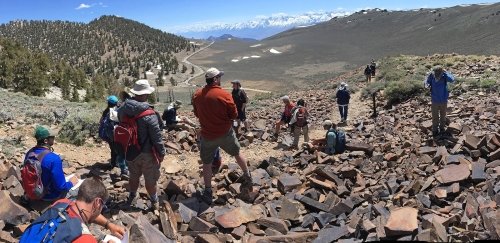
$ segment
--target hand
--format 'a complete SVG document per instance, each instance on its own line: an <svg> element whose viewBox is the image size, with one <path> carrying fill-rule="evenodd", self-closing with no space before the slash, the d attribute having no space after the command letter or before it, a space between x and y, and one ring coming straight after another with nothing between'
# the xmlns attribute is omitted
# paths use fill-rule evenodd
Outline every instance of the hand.
<svg viewBox="0 0 500 243"><path fill-rule="evenodd" d="M124 227L117 225L113 223L109 223L108 228L110 230L111 234L115 236L121 240L122 239L123 239L125 232L126 231Z"/></svg>
<svg viewBox="0 0 500 243"><path fill-rule="evenodd" d="M74 187L78 182L79 180L76 176L72 176L70 179L70 181Z"/></svg>

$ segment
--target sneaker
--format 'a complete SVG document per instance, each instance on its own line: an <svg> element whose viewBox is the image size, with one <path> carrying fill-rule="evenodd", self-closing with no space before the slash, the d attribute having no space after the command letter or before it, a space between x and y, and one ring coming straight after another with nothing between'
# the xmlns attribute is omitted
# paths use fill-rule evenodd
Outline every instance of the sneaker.
<svg viewBox="0 0 500 243"><path fill-rule="evenodd" d="M219 171L221 167L221 160L217 160L213 162L212 165L212 171L213 175L217 174Z"/></svg>
<svg viewBox="0 0 500 243"><path fill-rule="evenodd" d="M152 211L159 210L160 210L160 206L159 201L151 201L151 209Z"/></svg>
<svg viewBox="0 0 500 243"><path fill-rule="evenodd" d="M201 200L209 205L211 205L213 201L213 194L212 189L208 188L206 188L201 191L198 191L197 193L200 200L201 198Z"/></svg>
<svg viewBox="0 0 500 243"><path fill-rule="evenodd" d="M24 195L20 197L20 202L21 206L28 207L30 206L30 202L29 199L27 199L25 195Z"/></svg>
<svg viewBox="0 0 500 243"><path fill-rule="evenodd" d="M124 169L126 170L122 170L120 176L122 180L128 180L129 178L129 173L128 169Z"/></svg>

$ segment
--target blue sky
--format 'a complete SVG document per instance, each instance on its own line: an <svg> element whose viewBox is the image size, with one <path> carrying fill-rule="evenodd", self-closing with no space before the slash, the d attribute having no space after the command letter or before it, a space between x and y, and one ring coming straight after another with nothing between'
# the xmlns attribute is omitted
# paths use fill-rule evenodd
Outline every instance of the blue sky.
<svg viewBox="0 0 500 243"><path fill-rule="evenodd" d="M352 12L367 8L379 8L393 10L412 9L426 7L432 8L437 7L445 7L463 4L483 3L488 1L460 0L415 0L411 1L386 0L378 1L358 0L342 1L330 0L204 0L79 0L0 0L0 23L6 23L13 20L25 19L32 20L66 20L86 23L102 15L116 15L135 20L156 28L168 31L180 27L202 22L211 23L217 22L226 23L244 22L260 16L270 16L274 14L282 13L294 15L312 11L345 11Z"/></svg>

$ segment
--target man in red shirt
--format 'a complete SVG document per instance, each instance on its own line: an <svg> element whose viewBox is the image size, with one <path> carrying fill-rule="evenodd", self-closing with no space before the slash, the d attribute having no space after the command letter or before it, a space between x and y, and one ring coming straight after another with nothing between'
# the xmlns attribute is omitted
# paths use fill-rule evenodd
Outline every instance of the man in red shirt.
<svg viewBox="0 0 500 243"><path fill-rule="evenodd" d="M193 102L194 114L198 117L201 127L200 156L203 163L203 175L205 188L201 193L201 199L211 205L213 199L212 194L211 180L212 176L212 164L215 152L219 146L230 155L235 157L237 163L243 171L243 175L237 182L241 182L241 190L245 195L252 187L252 179L245 159L240 153L240 146L232 126L232 121L237 119L237 109L231 94L225 91L221 87L221 78L224 73L215 68L209 68L205 75L207 85L204 88L197 90L193 97Z"/></svg>
<svg viewBox="0 0 500 243"><path fill-rule="evenodd" d="M86 178L79 189L76 201L72 201L68 199L62 199L57 201L46 211L26 229L19 242L39 242L50 239L55 242L98 243L89 231L88 224L95 223L104 227L109 230L114 235L122 239L126 230L122 227L112 223L101 214L102 209L103 209L108 198L108 193L102 181L98 178Z"/></svg>
<svg viewBox="0 0 500 243"><path fill-rule="evenodd" d="M277 138L280 131L282 125L289 124L291 120L292 116L292 110L295 106L296 105L292 102L290 100L289 96L285 95L286 96L281 97L282 100L285 105L285 107L283 113L282 112L280 121L276 122L275 130L276 138Z"/></svg>

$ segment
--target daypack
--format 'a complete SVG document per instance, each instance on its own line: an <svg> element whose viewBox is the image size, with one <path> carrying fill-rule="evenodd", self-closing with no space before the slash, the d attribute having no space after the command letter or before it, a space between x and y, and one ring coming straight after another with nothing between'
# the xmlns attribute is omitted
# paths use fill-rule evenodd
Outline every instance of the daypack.
<svg viewBox="0 0 500 243"><path fill-rule="evenodd" d="M333 129L329 129L326 134L326 143L327 151L331 151L332 155L335 151L336 143L337 139L337 135L335 130Z"/></svg>
<svg viewBox="0 0 500 243"><path fill-rule="evenodd" d="M135 159L141 152L142 145L138 143L137 120L145 116L156 114L153 109L148 109L134 117L124 116L114 130L114 143L118 145L117 150L118 155L123 156L126 160L130 161Z"/></svg>
<svg viewBox="0 0 500 243"><path fill-rule="evenodd" d="M296 120L295 125L299 127L303 127L307 125L306 108L304 107L300 107L297 112L296 115Z"/></svg>
<svg viewBox="0 0 500 243"><path fill-rule="evenodd" d="M45 195L46 191L42 183L42 169L41 164L45 155L51 152L49 149L45 149L38 154L34 153L34 149L29 150L25 159L21 170L22 186L24 190L26 196L31 200L37 200L41 199Z"/></svg>
<svg viewBox="0 0 500 243"><path fill-rule="evenodd" d="M336 142L335 149L336 153L343 153L346 149L346 136L344 131L342 130L338 130L336 134L337 141Z"/></svg>
<svg viewBox="0 0 500 243"><path fill-rule="evenodd" d="M107 142L112 142L113 140L113 135L114 127L116 124L117 123L110 119L110 111L108 111L102 119L101 118L99 129L99 137L103 140Z"/></svg>
<svg viewBox="0 0 500 243"><path fill-rule="evenodd" d="M76 218L71 218L66 211L70 204L61 202L56 204L50 208L31 224L25 231L20 239L20 243L34 243L65 242L71 242L77 238L82 234L82 228L80 219Z"/></svg>

